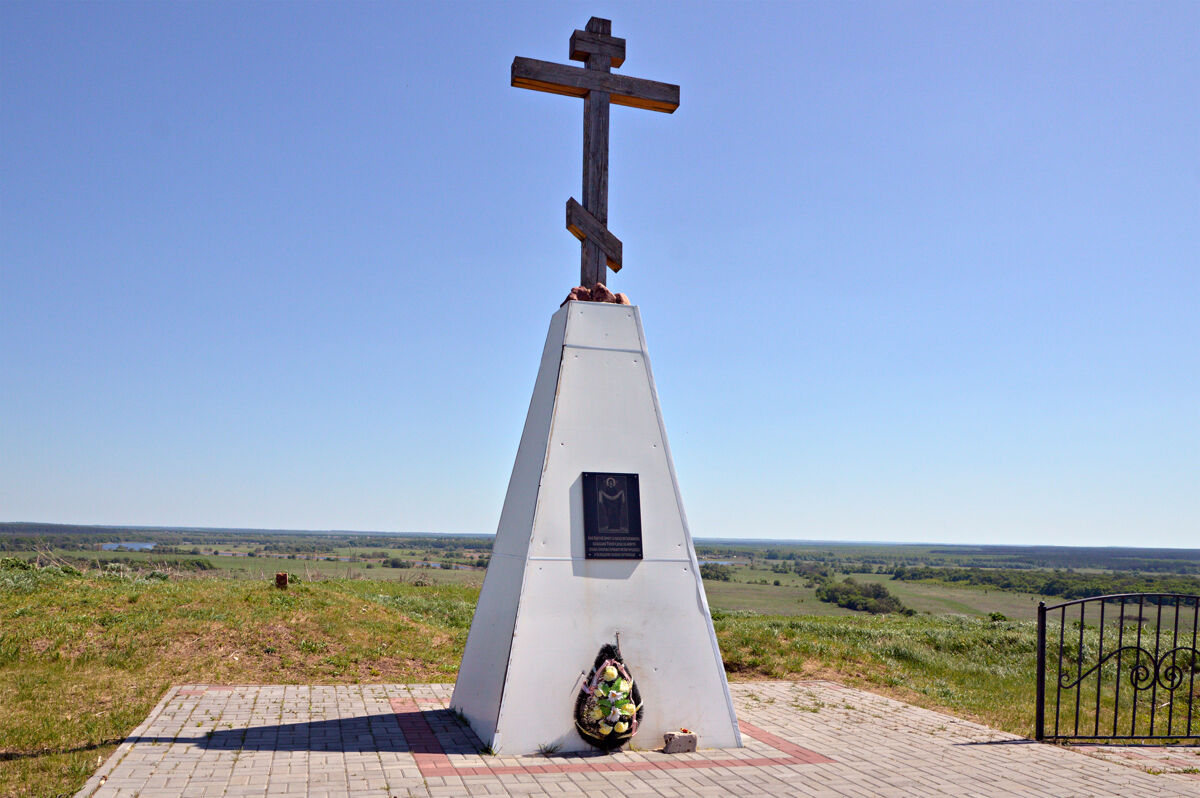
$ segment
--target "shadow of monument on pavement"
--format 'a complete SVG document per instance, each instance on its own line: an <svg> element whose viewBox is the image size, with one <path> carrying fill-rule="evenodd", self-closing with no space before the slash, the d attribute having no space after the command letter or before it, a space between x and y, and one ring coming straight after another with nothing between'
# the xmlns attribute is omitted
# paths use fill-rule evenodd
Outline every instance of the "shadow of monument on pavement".
<svg viewBox="0 0 1200 798"><path fill-rule="evenodd" d="M378 714L366 716L217 730L194 736L132 736L126 739L131 743L183 743L210 750L241 750L365 752L374 751L412 753L477 753L483 748L478 739L450 710L441 709ZM445 743L432 736L422 735L407 739L400 724L408 716L416 716L433 728L453 728L460 744Z"/></svg>

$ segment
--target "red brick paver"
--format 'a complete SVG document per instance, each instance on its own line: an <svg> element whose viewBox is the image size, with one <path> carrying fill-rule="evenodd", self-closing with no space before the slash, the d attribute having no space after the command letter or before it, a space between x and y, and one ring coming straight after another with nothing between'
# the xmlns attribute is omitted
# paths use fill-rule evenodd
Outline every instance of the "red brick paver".
<svg viewBox="0 0 1200 798"><path fill-rule="evenodd" d="M594 773L684 769L754 767L832 762L830 758L793 744L788 741L745 722L739 723L743 734L766 744L785 754L781 756L737 759L668 759L644 762L622 762L610 757L552 763L536 761L509 766L456 766L447 755L425 715L411 699L397 698L390 701L406 739L410 742L417 765L423 777L458 776L490 776L506 774L533 774L590 772Z"/></svg>

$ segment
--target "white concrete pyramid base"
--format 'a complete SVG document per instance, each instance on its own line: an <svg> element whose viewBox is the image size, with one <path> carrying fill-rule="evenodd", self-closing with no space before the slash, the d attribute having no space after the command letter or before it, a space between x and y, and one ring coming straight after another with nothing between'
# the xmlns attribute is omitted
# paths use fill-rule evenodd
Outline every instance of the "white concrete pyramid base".
<svg viewBox="0 0 1200 798"><path fill-rule="evenodd" d="M637 307L570 301L553 316L485 581L467 642L452 701L484 743L498 753L514 755L536 752L540 746L559 746L563 752L589 748L574 729L573 708L583 677L602 645L619 637L622 653L641 692L646 712L632 746L650 749L661 746L663 733L685 727L699 733L702 747L740 747L741 739L673 469ZM639 474L643 544L643 560L585 560L581 473L591 471Z"/></svg>

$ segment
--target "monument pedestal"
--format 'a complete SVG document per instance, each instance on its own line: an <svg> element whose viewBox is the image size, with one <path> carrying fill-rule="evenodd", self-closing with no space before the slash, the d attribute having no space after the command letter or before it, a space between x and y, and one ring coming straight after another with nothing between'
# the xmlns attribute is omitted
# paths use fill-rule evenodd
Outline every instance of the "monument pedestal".
<svg viewBox="0 0 1200 798"><path fill-rule="evenodd" d="M740 747L741 740L670 455L637 306L568 301L553 317L485 579L450 705L464 715L481 740L499 754L530 754L547 745L571 752L589 748L574 728L574 704L600 646L619 640L623 658L640 689L645 711L632 747L658 748L665 733L685 727L698 733L706 747ZM585 556L584 473L636 474L640 499L642 559L590 559Z"/></svg>

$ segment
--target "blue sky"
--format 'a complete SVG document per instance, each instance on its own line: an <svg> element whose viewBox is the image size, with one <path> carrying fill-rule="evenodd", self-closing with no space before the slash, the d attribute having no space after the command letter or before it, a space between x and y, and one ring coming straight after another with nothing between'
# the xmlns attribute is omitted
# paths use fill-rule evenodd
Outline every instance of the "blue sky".
<svg viewBox="0 0 1200 798"><path fill-rule="evenodd" d="M1178 3L36 3L2 3L0 21L0 521L494 532L549 319L578 276L578 244L563 228L563 202L580 194L581 101L508 87L514 55L566 62L569 34L596 14L629 42L622 73L681 84L681 108L672 115L613 108L609 226L624 242L626 268L610 282L640 305L685 504L694 536L1200 547L1200 3Z"/></svg>

